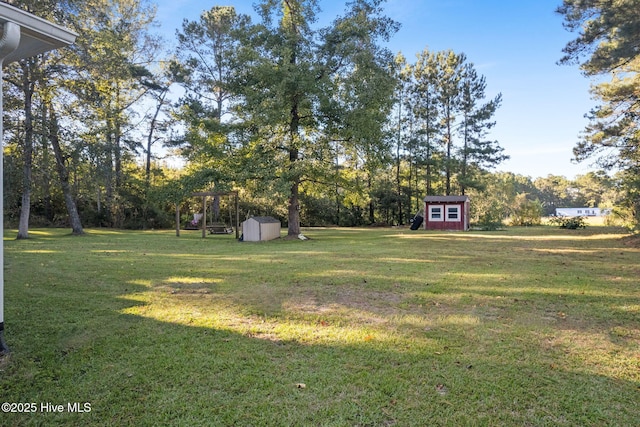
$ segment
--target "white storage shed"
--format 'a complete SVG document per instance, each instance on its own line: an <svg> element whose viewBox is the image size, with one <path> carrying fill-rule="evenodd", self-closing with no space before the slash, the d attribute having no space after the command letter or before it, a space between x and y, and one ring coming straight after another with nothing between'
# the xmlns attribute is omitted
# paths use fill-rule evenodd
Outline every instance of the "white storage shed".
<svg viewBox="0 0 640 427"><path fill-rule="evenodd" d="M281 229L281 225L280 221L272 217L251 217L243 222L242 225L243 241L266 241L276 239L280 237Z"/></svg>

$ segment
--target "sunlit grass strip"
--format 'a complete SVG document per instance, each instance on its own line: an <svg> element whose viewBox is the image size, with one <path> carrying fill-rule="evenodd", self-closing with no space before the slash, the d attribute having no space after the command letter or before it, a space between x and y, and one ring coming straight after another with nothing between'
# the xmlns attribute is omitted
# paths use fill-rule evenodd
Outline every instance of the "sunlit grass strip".
<svg viewBox="0 0 640 427"><path fill-rule="evenodd" d="M584 230L572 230L575 234L567 235L561 235L549 233L543 228L540 227L527 230L521 235L508 234L500 231L489 234L476 233L470 234L459 234L455 233L439 234L433 233L429 234L411 233L408 232L387 236L401 239L418 240L480 240L499 241L503 240L508 241L530 241L534 242L541 241L576 241L576 236L579 236L581 241L600 240L609 240L612 238L621 238L627 235L622 233L617 234L585 232Z"/></svg>
<svg viewBox="0 0 640 427"><path fill-rule="evenodd" d="M427 323L423 317L420 322L416 316L397 316L391 319L385 316L377 316L365 311L354 310L344 306L334 305L310 312L300 311L298 304L285 304L285 310L275 316L261 316L245 312L244 308L219 296L203 297L198 299L156 295L151 297L147 292L128 296L126 298L141 304L122 310L123 314L137 315L161 321L191 326L225 330L247 336L282 341L293 341L301 343L310 343L348 345L354 343L376 341L375 343L396 342L400 339L415 345L415 335L402 338L392 326L403 324L411 324L415 327L421 327L442 325L477 324L477 319L464 315L440 316L435 323Z"/></svg>
<svg viewBox="0 0 640 427"><path fill-rule="evenodd" d="M555 332L549 341L551 346L562 349L567 360L563 368L573 372L604 376L616 379L640 382L640 362L638 354L640 350L640 329L622 331L614 329L602 332L581 332L569 329Z"/></svg>

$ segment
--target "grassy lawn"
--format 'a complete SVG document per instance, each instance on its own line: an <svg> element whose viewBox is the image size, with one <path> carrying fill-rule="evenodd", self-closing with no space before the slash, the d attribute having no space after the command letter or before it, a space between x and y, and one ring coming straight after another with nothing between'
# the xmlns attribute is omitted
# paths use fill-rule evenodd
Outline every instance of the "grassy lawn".
<svg viewBox="0 0 640 427"><path fill-rule="evenodd" d="M29 241L5 240L5 334L12 353L0 361L0 401L36 403L37 413L0 414L0 425L263 426L503 426L631 426L640 424L640 247L629 243L620 230L600 226L571 231L539 226L494 232L445 233L391 229L305 229L311 240L238 243L230 236L211 236L203 240L197 231L176 238L172 231L126 232L92 229L86 237L69 237L66 230L34 230ZM68 413L67 402L90 403L90 412ZM42 403L64 404L63 414L41 411Z"/></svg>

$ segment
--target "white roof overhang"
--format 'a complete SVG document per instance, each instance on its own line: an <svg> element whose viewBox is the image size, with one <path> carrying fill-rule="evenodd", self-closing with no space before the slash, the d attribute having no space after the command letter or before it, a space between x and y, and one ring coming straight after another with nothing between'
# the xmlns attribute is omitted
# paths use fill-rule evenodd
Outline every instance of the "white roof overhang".
<svg viewBox="0 0 640 427"><path fill-rule="evenodd" d="M5 3L0 3L0 25L4 34L5 24L9 22L16 24L20 27L20 39L19 44L13 52L7 54L3 62L5 64L69 45L75 41L77 34L65 28Z"/></svg>

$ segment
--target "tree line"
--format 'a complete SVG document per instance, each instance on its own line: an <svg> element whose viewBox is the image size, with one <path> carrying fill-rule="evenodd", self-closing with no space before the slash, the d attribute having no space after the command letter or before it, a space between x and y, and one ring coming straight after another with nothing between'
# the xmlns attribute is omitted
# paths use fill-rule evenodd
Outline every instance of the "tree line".
<svg viewBox="0 0 640 427"><path fill-rule="evenodd" d="M344 13L322 28L317 22L320 4L312 0L263 0L256 5L256 16L238 14L233 7L216 6L202 13L198 21L185 21L177 33L177 51L163 53L161 39L152 32L156 6L146 0L15 0L10 3L78 32L75 46L24 60L5 69L5 220L18 228L18 238L27 238L29 224L70 226L75 234L81 234L84 226L151 228L171 226L176 203L187 216L200 210L192 192L205 189L240 190L242 216L268 214L283 219L290 235L298 235L301 225L405 224L420 209L423 196L434 194L468 194L473 197L476 221L487 222L513 214L524 200L535 201L550 215L556 207L617 205L634 215L628 169L612 177L600 172L569 181L562 177L532 178L491 171L507 157L497 141L486 139L502 97L487 98L485 79L463 53L422 51L411 64L402 54L394 54L383 46L400 26L382 14L382 0L356 0L346 4ZM167 151L181 155L187 164L179 169L168 166L160 156ZM229 200L213 200L213 215L224 217ZM179 88L180 100L171 96Z"/></svg>

